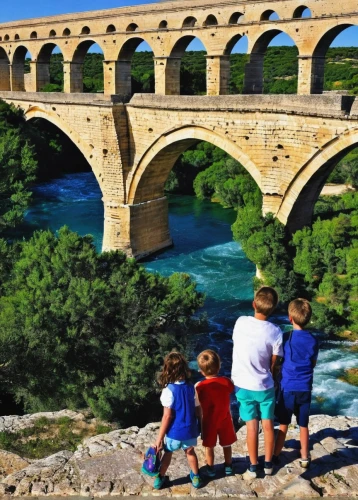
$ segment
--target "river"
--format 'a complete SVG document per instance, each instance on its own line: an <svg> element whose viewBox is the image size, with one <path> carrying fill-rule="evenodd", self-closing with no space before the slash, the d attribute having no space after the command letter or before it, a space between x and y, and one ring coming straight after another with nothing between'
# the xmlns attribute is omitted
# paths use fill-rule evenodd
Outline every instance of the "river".
<svg viewBox="0 0 358 500"><path fill-rule="evenodd" d="M251 305L253 293L252 279L255 271L253 264L248 260L238 244L232 241L231 225L235 218L235 212L206 201L202 202L191 196L169 196L169 214L171 235L174 241L174 247L144 262L146 269L168 275L176 271L190 274L197 283L198 289L206 293L205 311L208 315L209 327L208 333L197 338L195 352L207 347L215 348L223 358L223 372L229 376L232 343L231 338L232 329L237 316L252 313ZM80 234L92 234L97 248L100 252L102 243L103 227L103 207L100 190L92 173L68 174L38 185L34 189L34 202L26 214L25 222L17 231L17 236L28 236L36 228L49 228L55 231L64 224ZM339 380L345 368L357 367L357 354L350 350L351 345L347 342L332 342L322 341L318 363L315 370L312 412L317 413L337 414L358 416L358 388ZM287 328L287 317L277 316L272 320Z"/></svg>

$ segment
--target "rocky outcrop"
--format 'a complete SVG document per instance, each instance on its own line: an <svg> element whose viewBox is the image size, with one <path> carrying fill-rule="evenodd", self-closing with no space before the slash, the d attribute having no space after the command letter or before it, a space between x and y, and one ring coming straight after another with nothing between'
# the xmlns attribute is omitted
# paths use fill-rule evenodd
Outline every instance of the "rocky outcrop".
<svg viewBox="0 0 358 500"><path fill-rule="evenodd" d="M180 452L174 453L172 463L168 473L170 480L168 487L160 491L152 490L152 479L141 474L142 453L155 438L159 424L148 424L145 428L132 427L89 438L74 452L62 451L43 460L29 461L7 452L0 452L0 472L3 478L0 483L0 494L19 496L73 495L101 497L124 495L161 496L196 496L245 498L258 496L267 497L277 496L307 498L323 496L350 497L358 496L358 418L318 416L311 416L311 467L306 471L299 466L299 430L294 424L290 428L282 455L282 464L275 468L273 476L267 477L262 476L250 481L243 480L242 475L247 468L246 449L246 428L242 427L237 434L238 440L233 449L235 475L224 478L222 463L223 457L221 448L216 448L217 478L208 482L199 490L193 490L188 478L189 471L184 454ZM200 465L204 465L204 449L200 444L197 449ZM260 433L260 451L263 455L263 437Z"/></svg>

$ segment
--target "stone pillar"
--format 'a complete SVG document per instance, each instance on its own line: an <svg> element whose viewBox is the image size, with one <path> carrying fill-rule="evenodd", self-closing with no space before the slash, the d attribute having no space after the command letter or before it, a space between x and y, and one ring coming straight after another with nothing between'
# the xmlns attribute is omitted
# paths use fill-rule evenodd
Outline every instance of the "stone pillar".
<svg viewBox="0 0 358 500"><path fill-rule="evenodd" d="M50 66L48 62L36 62L34 68L31 68L31 72L36 71L36 91L41 91L46 85L50 83Z"/></svg>
<svg viewBox="0 0 358 500"><path fill-rule="evenodd" d="M230 56L216 56L206 55L207 83L207 95L225 95L229 94L230 66Z"/></svg>
<svg viewBox="0 0 358 500"><path fill-rule="evenodd" d="M39 64L35 61L30 61L30 73L24 75L25 89L28 92L36 92L38 91L37 78L37 64Z"/></svg>
<svg viewBox="0 0 358 500"><path fill-rule="evenodd" d="M104 95L112 95L117 93L116 84L118 78L117 74L118 70L118 61L104 60L103 63L104 88Z"/></svg>
<svg viewBox="0 0 358 500"><path fill-rule="evenodd" d="M114 69L115 73L115 84L114 82L115 92L113 93L128 97L132 97L132 88L131 65L131 60L119 60L114 62L115 66L112 70Z"/></svg>
<svg viewBox="0 0 358 500"><path fill-rule="evenodd" d="M25 82L24 65L23 61L18 63L14 63L10 66L10 70L11 90L14 91L18 91L22 92L25 91Z"/></svg>
<svg viewBox="0 0 358 500"><path fill-rule="evenodd" d="M10 83L10 67L9 63L7 59L0 59L0 90L3 91L7 91L11 90Z"/></svg>
<svg viewBox="0 0 358 500"><path fill-rule="evenodd" d="M324 76L325 56L298 56L299 65L298 72L298 87L297 92L299 95L320 94L323 92L324 84Z"/></svg>
<svg viewBox="0 0 358 500"><path fill-rule="evenodd" d="M172 241L169 234L168 215L168 206L167 197L157 199L134 205L124 205L119 202L103 199L105 211L104 232L102 251L116 250L120 250L131 256L141 259L148 255L163 249L172 245Z"/></svg>
<svg viewBox="0 0 358 500"><path fill-rule="evenodd" d="M245 70L244 83L243 94L263 94L263 73L264 53L253 53L250 58L250 62L245 65Z"/></svg>
<svg viewBox="0 0 358 500"><path fill-rule="evenodd" d="M83 63L79 62L63 61L64 75L64 93L83 93Z"/></svg>
<svg viewBox="0 0 358 500"><path fill-rule="evenodd" d="M180 76L181 58L177 57L154 57L155 79L155 93L162 95L180 95Z"/></svg>
<svg viewBox="0 0 358 500"><path fill-rule="evenodd" d="M263 215L265 215L269 213L273 213L275 215L277 214L281 205L283 199L282 195L274 194L264 194L263 192L263 200L262 211Z"/></svg>

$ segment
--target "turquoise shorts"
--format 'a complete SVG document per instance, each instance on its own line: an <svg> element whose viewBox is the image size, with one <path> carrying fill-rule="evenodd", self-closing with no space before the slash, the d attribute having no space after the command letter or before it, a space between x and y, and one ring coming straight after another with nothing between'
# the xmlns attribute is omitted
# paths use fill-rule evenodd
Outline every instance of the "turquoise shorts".
<svg viewBox="0 0 358 500"><path fill-rule="evenodd" d="M268 419L272 420L274 418L275 404L275 389L273 388L262 391L253 391L240 388L236 393L236 397L240 405L239 411L241 419L245 421L249 421L255 419Z"/></svg>
<svg viewBox="0 0 358 500"><path fill-rule="evenodd" d="M185 450L194 446L197 446L197 438L194 438L182 441L177 440L170 438L167 435L165 438L164 449L164 451L171 452L177 451L177 450L181 449Z"/></svg>

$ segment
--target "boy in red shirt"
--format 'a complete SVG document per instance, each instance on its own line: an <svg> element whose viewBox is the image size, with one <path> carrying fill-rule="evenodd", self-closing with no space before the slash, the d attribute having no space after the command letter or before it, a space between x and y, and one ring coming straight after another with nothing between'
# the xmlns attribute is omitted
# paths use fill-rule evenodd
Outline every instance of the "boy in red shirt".
<svg viewBox="0 0 358 500"><path fill-rule="evenodd" d="M231 446L237 439L230 410L230 395L234 390L234 384L229 378L218 375L220 369L221 361L219 356L214 350L205 350L198 355L197 360L200 371L206 378L196 384L196 391L202 410L202 433L203 445L206 449L206 459L207 465L205 474L210 477L215 477L214 460L214 448L219 436L219 444L223 447L225 462L225 474L229 475L233 473L232 464L232 451Z"/></svg>

